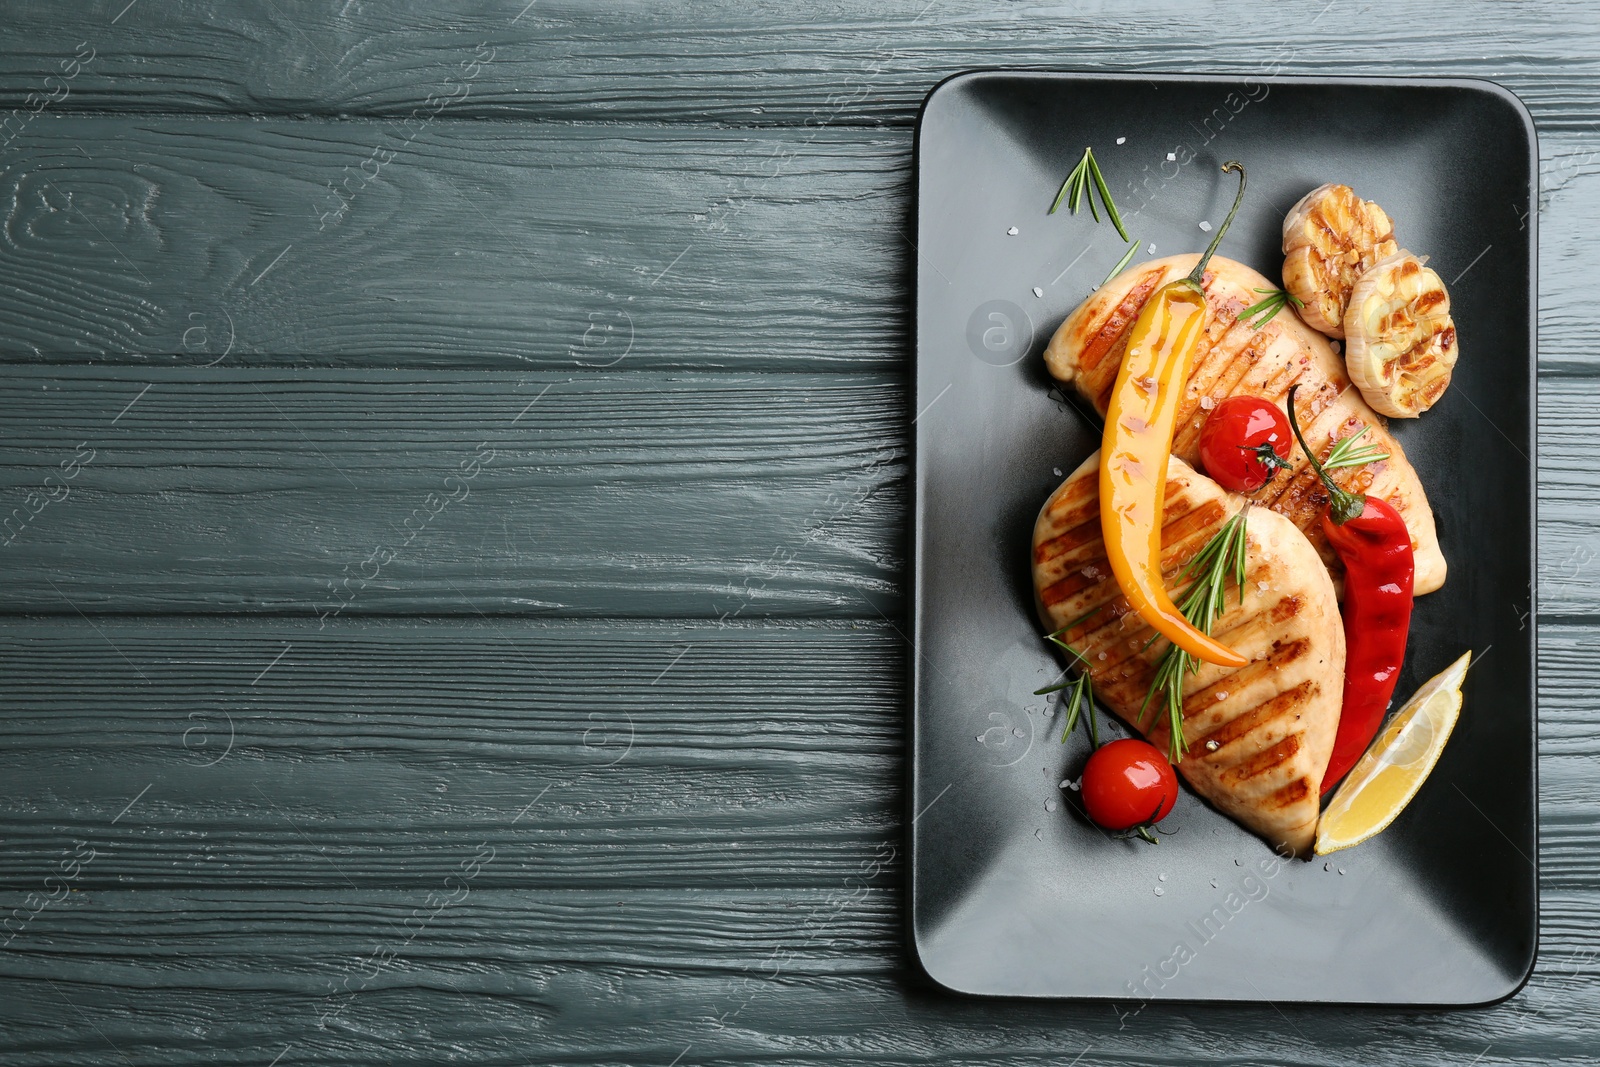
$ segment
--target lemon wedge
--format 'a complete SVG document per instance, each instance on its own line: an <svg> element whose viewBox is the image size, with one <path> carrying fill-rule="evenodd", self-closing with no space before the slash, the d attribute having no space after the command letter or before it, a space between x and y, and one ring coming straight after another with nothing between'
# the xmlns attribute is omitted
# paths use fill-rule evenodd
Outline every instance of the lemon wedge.
<svg viewBox="0 0 1600 1067"><path fill-rule="evenodd" d="M1461 689L1471 657L1470 651L1423 685L1398 712L1338 788L1320 819L1313 850L1320 856L1359 844L1387 828L1413 798L1436 764L1457 721L1463 700Z"/></svg>

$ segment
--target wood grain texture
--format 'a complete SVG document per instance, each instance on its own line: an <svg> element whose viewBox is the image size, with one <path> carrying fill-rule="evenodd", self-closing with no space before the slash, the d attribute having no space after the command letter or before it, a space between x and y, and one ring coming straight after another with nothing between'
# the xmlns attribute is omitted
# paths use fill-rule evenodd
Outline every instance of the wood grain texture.
<svg viewBox="0 0 1600 1067"><path fill-rule="evenodd" d="M1239 73L1461 75L1495 78L1527 100L1544 128L1586 127L1599 98L1600 32L1583 0L1555 0L1531 15L1513 14L1489 0L1457 4L1447 20L1426 4L1372 5L1361 0L1228 3L1218 0L1139 11L1105 0L1066 4L998 5L977 0L896 0L881 4L756 10L732 0L605 8L570 0L484 2L458 0L411 9L369 3L326 5L250 0L219 7L197 0L140 5L113 23L119 5L63 21L51 0L12 0L7 15L18 33L0 88L10 106L20 106L83 40L98 50L96 58L73 82L69 105L94 109L405 115L435 94L448 93L481 42L495 50L457 106L472 115L549 119L682 120L797 126L822 122L910 125L928 87L963 68L1004 66L1142 71L1207 70Z"/></svg>
<svg viewBox="0 0 1600 1067"><path fill-rule="evenodd" d="M264 610L302 616L401 612L733 617L831 614L872 618L898 604L905 484L905 392L899 376L733 375L682 380L659 373L492 374L194 369L61 371L17 367L0 382L0 434L8 443L0 469L0 549L7 571L0 608L27 612ZM69 480L60 467L85 458Z"/></svg>
<svg viewBox="0 0 1600 1067"><path fill-rule="evenodd" d="M1540 1064L1589 1061L1600 965L1588 919L1600 903L1593 890L1547 892L1534 991L1489 1010L1447 1013L1382 1010L1161 1005L1004 1002L962 999L904 981L893 960L900 947L900 917L895 895L879 878L856 893L841 886L812 890L503 891L475 887L435 914L426 891L256 891L233 889L83 893L43 913L0 959L0 1029L14 1038L8 1064L216 1062L283 1063L655 1063L808 1064L943 1063L1032 1065L1226 1062L1342 1067L1353 1062Z"/></svg>
<svg viewBox="0 0 1600 1067"><path fill-rule="evenodd" d="M0 671L8 706L0 728L0 808L6 812L0 884L29 887L77 837L107 843L82 885L248 883L393 885L438 882L455 868L463 840L487 841L500 855L484 884L620 886L829 885L899 833L904 642L893 624L832 622L777 627L732 620L693 624L516 620L335 620L331 624L75 618L9 621L0 632ZM136 809L113 827L111 817L148 785Z"/></svg>
<svg viewBox="0 0 1600 1067"><path fill-rule="evenodd" d="M0 155L0 358L74 363L115 361L155 366L374 366L591 369L619 367L889 369L905 358L909 247L896 230L908 226L910 131L705 129L517 124L441 117L424 122L82 117L46 111Z"/></svg>

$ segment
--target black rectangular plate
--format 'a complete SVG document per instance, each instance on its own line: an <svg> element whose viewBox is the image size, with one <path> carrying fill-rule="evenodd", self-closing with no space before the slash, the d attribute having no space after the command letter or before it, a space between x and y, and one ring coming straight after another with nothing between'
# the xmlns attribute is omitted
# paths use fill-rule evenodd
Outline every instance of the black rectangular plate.
<svg viewBox="0 0 1600 1067"><path fill-rule="evenodd" d="M946 988L981 995L1112 998L1131 1012L1148 999L1467 1006L1511 995L1532 970L1537 933L1534 569L1534 132L1525 108L1505 89L1480 81L1211 78L992 71L958 75L931 92L918 122L913 660L912 941L921 966ZM1053 330L1120 259L1126 247L1109 224L1046 209L1085 145L1092 145L1143 259L1202 249L1237 187L1218 167L1230 158L1248 165L1249 194L1220 251L1275 278L1281 269L1280 226L1287 208L1323 181L1344 181L1391 213L1401 245L1426 256L1450 287L1461 352L1451 388L1425 417L1392 423L1429 494L1450 576L1442 590L1417 600L1400 698L1468 648L1482 654L1467 679L1463 716L1436 769L1410 807L1378 838L1325 859L1279 862L1264 844L1185 790L1158 846L1109 839L1082 818L1062 780L1077 777L1089 748L1079 735L1063 746L1055 701L1032 693L1060 673L1034 614L1028 552L1035 515L1048 494L1098 445L1099 430L1050 391L1040 355Z"/></svg>

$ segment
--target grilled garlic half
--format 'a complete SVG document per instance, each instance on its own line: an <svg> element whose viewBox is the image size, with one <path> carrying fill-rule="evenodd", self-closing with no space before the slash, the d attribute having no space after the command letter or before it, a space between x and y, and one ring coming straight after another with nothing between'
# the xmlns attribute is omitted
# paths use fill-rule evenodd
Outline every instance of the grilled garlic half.
<svg viewBox="0 0 1600 1067"><path fill-rule="evenodd" d="M1409 251L1401 250L1369 267L1354 284L1344 319L1347 370L1371 407L1391 417L1414 418L1434 405L1447 388L1458 356L1456 329L1450 313L1450 298L1440 277Z"/></svg>
<svg viewBox="0 0 1600 1067"><path fill-rule="evenodd" d="M1284 288L1304 304L1299 313L1307 324L1332 338L1345 338L1344 317L1351 292L1357 280L1375 263L1398 251L1390 218L1375 202L1361 200L1348 185L1329 183L1310 191L1288 213L1283 224Z"/></svg>

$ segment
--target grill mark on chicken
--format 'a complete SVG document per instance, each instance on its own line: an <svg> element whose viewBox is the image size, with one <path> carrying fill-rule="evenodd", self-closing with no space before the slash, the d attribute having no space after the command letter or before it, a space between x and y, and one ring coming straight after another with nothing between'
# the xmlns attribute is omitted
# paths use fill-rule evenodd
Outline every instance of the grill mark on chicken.
<svg viewBox="0 0 1600 1067"><path fill-rule="evenodd" d="M1315 691L1315 683L1306 680L1243 712L1233 719L1202 735L1197 740L1197 747L1209 754L1204 758L1225 766L1230 766L1243 758L1231 750L1231 746L1254 733L1265 724L1275 722L1288 710L1301 703ZM1213 751L1209 748L1210 742L1216 742L1219 747Z"/></svg>
<svg viewBox="0 0 1600 1067"><path fill-rule="evenodd" d="M1310 785L1304 778L1297 778L1274 792L1265 802L1268 806L1278 809L1286 808L1303 802L1309 797Z"/></svg>
<svg viewBox="0 0 1600 1067"><path fill-rule="evenodd" d="M1284 622L1298 614L1304 604L1303 598L1296 596L1287 596L1279 601L1272 610L1273 621L1279 623Z"/></svg>
<svg viewBox="0 0 1600 1067"><path fill-rule="evenodd" d="M1265 658L1254 660L1230 675L1188 695L1184 701L1183 714L1186 724L1192 722L1199 726L1216 725L1221 723L1223 717L1216 707L1219 702L1217 694L1243 690L1298 659L1310 649L1310 642L1302 638L1287 642L1275 641L1272 649ZM1285 598L1279 606L1292 599L1297 602L1289 617L1298 612L1298 598ZM1201 735L1200 744L1211 739L1211 734ZM1210 723L1199 721L1206 718L1209 712ZM1278 615L1275 607L1273 615Z"/></svg>
<svg viewBox="0 0 1600 1067"><path fill-rule="evenodd" d="M1123 338L1124 334L1136 319L1145 302L1154 290L1162 275L1160 269L1149 272L1117 307L1113 309L1096 333L1092 341L1085 346L1081 361L1085 370L1093 371L1114 344Z"/></svg>
<svg viewBox="0 0 1600 1067"><path fill-rule="evenodd" d="M1043 563L1065 554L1080 546L1097 541L1100 536L1098 514L1092 522L1084 522L1036 547L1035 552L1035 563Z"/></svg>
<svg viewBox="0 0 1600 1067"><path fill-rule="evenodd" d="M1293 757L1300 750L1300 741L1297 735L1290 734L1267 750L1244 760L1222 771L1224 781L1237 784L1265 774L1277 768Z"/></svg>
<svg viewBox="0 0 1600 1067"><path fill-rule="evenodd" d="M1170 563L1165 554L1199 532L1219 524L1226 516L1226 507L1217 501L1192 509L1184 507L1182 498L1170 498L1161 535L1164 570L1177 572L1203 544ZM1095 518L1063 534L1041 543L1034 549L1036 566L1051 563L1077 548L1091 544L1098 549L1103 549L1102 532L1097 510ZM1088 586L1104 580L1112 574L1103 554L1097 560L1105 563L1104 571L1093 578L1083 577L1081 570L1044 588L1040 595L1046 604L1055 604Z"/></svg>

